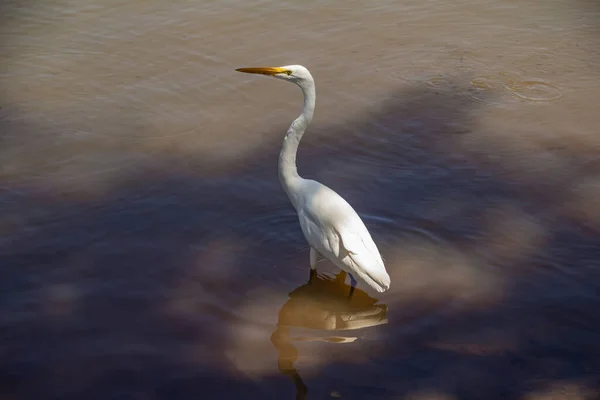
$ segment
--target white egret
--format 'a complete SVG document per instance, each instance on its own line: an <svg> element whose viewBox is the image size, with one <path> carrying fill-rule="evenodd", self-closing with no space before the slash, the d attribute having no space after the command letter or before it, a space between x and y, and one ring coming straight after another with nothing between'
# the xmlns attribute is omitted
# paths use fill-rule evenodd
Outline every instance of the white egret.
<svg viewBox="0 0 600 400"><path fill-rule="evenodd" d="M363 221L349 203L330 188L318 182L300 177L297 171L296 160L297 150L302 137L313 117L316 99L315 82L309 70L299 64L280 67L237 68L236 71L270 76L294 83L300 87L304 96L302 114L292 122L285 136L279 159L279 178L284 189L298 215L299 222L305 238L310 246L310 282L316 274L316 265L319 256L323 256L350 275L351 281L350 297L356 285L356 279L380 293L390 288L390 279L379 251Z"/></svg>

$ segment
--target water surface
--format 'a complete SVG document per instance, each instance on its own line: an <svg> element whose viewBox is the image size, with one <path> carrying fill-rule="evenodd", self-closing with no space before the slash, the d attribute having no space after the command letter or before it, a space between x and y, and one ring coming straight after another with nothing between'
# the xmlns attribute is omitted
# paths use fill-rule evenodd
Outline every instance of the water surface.
<svg viewBox="0 0 600 400"><path fill-rule="evenodd" d="M598 393L600 358L599 290L600 266L600 142L598 138L600 91L600 10L595 2L575 1L314 1L103 2L4 2L1 11L0 118L0 294L0 397L10 399L188 399L192 398L329 399L590 399ZM233 72L236 67L293 64L307 65L317 82L317 115L299 149L299 173L333 187L358 210L378 244L392 277L392 289L383 295L361 292L350 302L346 298L347 286L328 262L319 263L320 284L307 288L309 254L294 212L277 181L276 162L282 135L301 107L301 91L285 82Z"/></svg>

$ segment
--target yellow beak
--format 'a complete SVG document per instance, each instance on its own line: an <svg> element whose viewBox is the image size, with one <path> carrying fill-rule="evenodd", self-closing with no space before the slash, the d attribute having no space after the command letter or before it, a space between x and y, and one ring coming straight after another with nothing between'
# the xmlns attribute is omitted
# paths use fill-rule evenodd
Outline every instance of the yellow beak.
<svg viewBox="0 0 600 400"><path fill-rule="evenodd" d="M270 75L274 75L284 73L291 73L287 69L279 67L250 67L248 68L237 68L236 71L240 72L256 74Z"/></svg>

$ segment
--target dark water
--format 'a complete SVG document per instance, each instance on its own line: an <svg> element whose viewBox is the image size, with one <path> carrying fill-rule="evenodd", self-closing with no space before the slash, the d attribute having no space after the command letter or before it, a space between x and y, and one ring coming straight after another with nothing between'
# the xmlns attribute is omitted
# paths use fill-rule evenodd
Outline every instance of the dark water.
<svg viewBox="0 0 600 400"><path fill-rule="evenodd" d="M123 2L11 1L0 5L0 161L0 399L186 399L196 398L325 399L595 399L600 393L600 207L599 71L600 53L600 10L594 1L504 1L448 2L343 1L301 3L289 1ZM233 72L238 66L305 64L317 79L317 113L299 151L299 173L332 186L359 211L381 250L392 278L392 289L380 297L360 291L348 302L347 286L328 262L318 264L323 275L316 285L307 286L309 253L293 210L279 186L275 164L284 131L301 107L300 91L286 83Z"/></svg>

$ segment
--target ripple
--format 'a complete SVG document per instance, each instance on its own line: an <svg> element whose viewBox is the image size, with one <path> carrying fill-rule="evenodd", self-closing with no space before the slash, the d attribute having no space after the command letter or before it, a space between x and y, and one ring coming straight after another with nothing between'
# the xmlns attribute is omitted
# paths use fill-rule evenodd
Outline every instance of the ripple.
<svg viewBox="0 0 600 400"><path fill-rule="evenodd" d="M393 218L379 215L369 214L360 214L361 217L367 226L371 234L378 245L383 247L395 245L399 239L406 240L412 238L418 238L437 246L448 248L453 248L450 242L443 237L427 229L420 227L415 221L411 221L400 217Z"/></svg>
<svg viewBox="0 0 600 400"><path fill-rule="evenodd" d="M252 239L252 241L258 244L267 243L285 243L289 244L297 242L300 232L297 215L289 210L287 206L285 208L269 207L263 207L253 211L250 217L242 219L233 216L223 215L223 220L230 222L227 224L223 223L227 228L213 232L213 235L241 235Z"/></svg>
<svg viewBox="0 0 600 400"><path fill-rule="evenodd" d="M381 169L401 171L408 171L411 169L407 165L398 162L397 158L386 157L373 151L373 152L362 153L356 155L350 160L348 160L348 164L346 168L346 172L356 169L360 170L365 166L371 166L377 169ZM361 173L358 170L356 173Z"/></svg>
<svg viewBox="0 0 600 400"><path fill-rule="evenodd" d="M484 90L486 89L490 89L494 86L491 82L489 77L481 76L483 77L477 77L472 80L471 83L475 88Z"/></svg>
<svg viewBox="0 0 600 400"><path fill-rule="evenodd" d="M426 83L433 87L438 88L446 88L452 86L452 83L450 79L446 77L442 76L437 76L426 79Z"/></svg>
<svg viewBox="0 0 600 400"><path fill-rule="evenodd" d="M503 78L504 74L499 74L497 75L483 75L474 77L470 82L472 87L467 90L469 98L479 103L490 105L500 105L516 101L516 99L509 93L504 90L503 83Z"/></svg>
<svg viewBox="0 0 600 400"><path fill-rule="evenodd" d="M563 97L562 91L556 86L540 80L527 80L523 81L511 81L506 83L505 87L509 90L516 96L522 99L537 102L549 102L558 100Z"/></svg>
<svg viewBox="0 0 600 400"><path fill-rule="evenodd" d="M495 75L484 75L475 77L471 81L472 88L469 90L471 98L478 102L489 104L501 102L514 101L518 99L526 100L536 102L549 102L558 100L563 97L562 91L555 85L537 79L524 80L515 75L502 72ZM493 101L487 93L484 96L484 91L499 90L499 96Z"/></svg>
<svg viewBox="0 0 600 400"><path fill-rule="evenodd" d="M470 86L460 85L450 77L438 75L425 79L425 83L436 90L447 90L458 91L474 101L487 105L500 105L512 102L516 102L517 98L507 91L505 86L507 82L513 82L518 80L517 74L504 72L500 72L496 74L479 75L474 77L470 82Z"/></svg>

